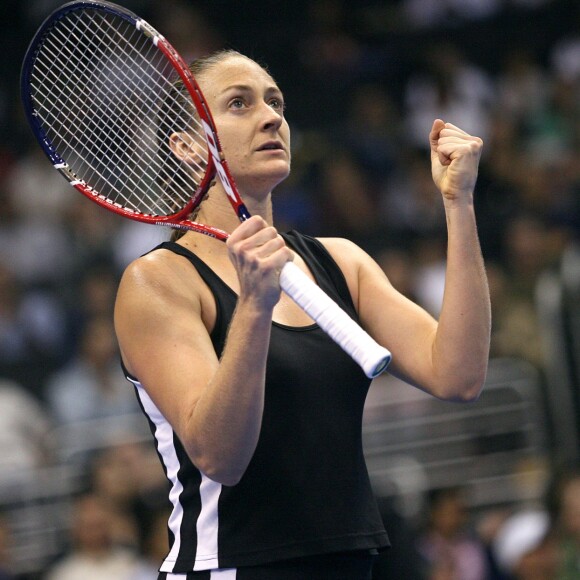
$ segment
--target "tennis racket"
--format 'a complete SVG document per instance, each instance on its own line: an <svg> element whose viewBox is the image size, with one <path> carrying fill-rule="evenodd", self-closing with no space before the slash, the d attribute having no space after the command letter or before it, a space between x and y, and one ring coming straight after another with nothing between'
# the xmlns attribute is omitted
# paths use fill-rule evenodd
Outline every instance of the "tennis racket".
<svg viewBox="0 0 580 580"><path fill-rule="evenodd" d="M204 198L215 179L219 178L235 212L242 222L251 217L238 192L223 155L217 132L208 106L194 76L172 45L150 25L132 12L107 1L77 1L65 4L50 15L38 30L26 53L21 73L21 93L26 116L39 143L55 168L80 192L95 203L122 216L141 222L194 231L222 240L227 240L227 232L189 220L190 215ZM287 262L280 276L280 287L338 344L361 366L367 376L375 377L387 367L391 358L389 351L376 343L367 333L292 262ZM174 155L176 139L181 150L191 154Z"/></svg>

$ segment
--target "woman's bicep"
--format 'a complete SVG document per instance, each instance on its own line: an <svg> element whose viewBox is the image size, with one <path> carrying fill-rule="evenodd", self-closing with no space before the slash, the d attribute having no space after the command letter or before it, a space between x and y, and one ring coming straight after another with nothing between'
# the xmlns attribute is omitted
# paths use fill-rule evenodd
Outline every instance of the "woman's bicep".
<svg viewBox="0 0 580 580"><path fill-rule="evenodd" d="M430 389L433 341L437 328L437 321L421 307L410 300L393 287L383 270L368 254L354 244L345 240L324 240L324 244L333 256L344 274L359 316L360 323L375 340L392 352L393 358L389 368L389 372L416 386L426 390Z"/></svg>
<svg viewBox="0 0 580 580"><path fill-rule="evenodd" d="M360 292L361 296L359 316L363 325L373 337L391 351L393 358L388 371L407 382L430 392L430 385L433 374L433 343L437 328L437 321L421 307L400 293L387 281L370 283L368 279L361 281Z"/></svg>
<svg viewBox="0 0 580 580"><path fill-rule="evenodd" d="M147 264L129 267L121 282L115 309L115 325L120 348L124 363L130 374L137 378L159 410L170 423L178 435L183 435L198 399L217 367L218 361L207 330L202 320L199 304L191 294L172 286L161 272L149 272Z"/></svg>

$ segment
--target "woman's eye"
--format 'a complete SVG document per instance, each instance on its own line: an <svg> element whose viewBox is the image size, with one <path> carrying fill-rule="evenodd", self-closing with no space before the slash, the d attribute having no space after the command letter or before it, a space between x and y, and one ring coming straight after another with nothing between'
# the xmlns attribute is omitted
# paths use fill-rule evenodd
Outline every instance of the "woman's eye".
<svg viewBox="0 0 580 580"><path fill-rule="evenodd" d="M279 111L283 111L285 108L284 102L280 99L276 98L272 99L271 99L269 103L272 108Z"/></svg>
<svg viewBox="0 0 580 580"><path fill-rule="evenodd" d="M240 98L234 98L230 103L230 105L232 108L239 109L243 108L244 104L244 101Z"/></svg>

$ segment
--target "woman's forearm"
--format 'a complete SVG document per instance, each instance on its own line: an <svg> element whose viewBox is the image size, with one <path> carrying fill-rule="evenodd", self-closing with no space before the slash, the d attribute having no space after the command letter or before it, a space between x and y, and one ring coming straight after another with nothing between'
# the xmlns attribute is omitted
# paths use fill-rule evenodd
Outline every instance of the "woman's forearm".
<svg viewBox="0 0 580 580"><path fill-rule="evenodd" d="M463 200L446 203L446 211L448 231L448 245L445 292L437 330L433 346L433 368L437 378L444 386L446 398L469 400L476 398L481 390L485 377L488 363L491 319L491 311L488 285L478 237L474 210L472 200Z"/></svg>
<svg viewBox="0 0 580 580"><path fill-rule="evenodd" d="M198 401L191 415L188 427L190 444L185 446L197 467L209 477L227 485L233 485L239 481L252 457L259 437L264 403L265 371L271 328L271 314L260 312L248 303L238 303L229 328L227 339L217 371Z"/></svg>

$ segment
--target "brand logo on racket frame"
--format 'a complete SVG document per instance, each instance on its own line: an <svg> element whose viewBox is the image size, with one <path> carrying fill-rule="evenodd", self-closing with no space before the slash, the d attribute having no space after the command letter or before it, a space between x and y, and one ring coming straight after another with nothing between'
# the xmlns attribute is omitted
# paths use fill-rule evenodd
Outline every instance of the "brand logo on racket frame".
<svg viewBox="0 0 580 580"><path fill-rule="evenodd" d="M220 152L217 144L217 140L210 125L204 120L204 119L200 119L205 132L208 146L214 162L216 169L226 193L233 201L237 203L238 199L233 189L226 171L223 166Z"/></svg>

